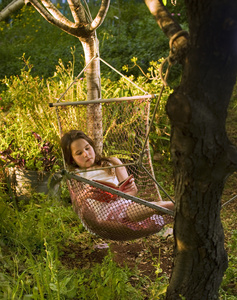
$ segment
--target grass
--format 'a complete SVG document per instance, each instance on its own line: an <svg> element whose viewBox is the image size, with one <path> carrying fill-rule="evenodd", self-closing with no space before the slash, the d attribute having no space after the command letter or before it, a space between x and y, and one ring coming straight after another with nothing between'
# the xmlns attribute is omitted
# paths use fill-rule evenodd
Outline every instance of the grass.
<svg viewBox="0 0 237 300"><path fill-rule="evenodd" d="M0 201L1 205L0 215L1 221L1 236L0 243L1 247L0 256L0 299L127 299L132 296L132 299L144 299L144 294L142 290L141 285L150 283L148 279L131 284L130 279L132 276L138 278L136 271L128 268L121 268L116 265L110 252L104 258L101 264L95 263L88 266L87 264L81 269L73 268L73 264L70 268L62 264L63 250L73 243L80 245L82 255L80 259L86 259L87 255L94 251L93 245L96 238L84 230L71 208L67 203L59 203L42 195L35 195L27 205L21 204L18 210L8 197L2 192Z"/></svg>

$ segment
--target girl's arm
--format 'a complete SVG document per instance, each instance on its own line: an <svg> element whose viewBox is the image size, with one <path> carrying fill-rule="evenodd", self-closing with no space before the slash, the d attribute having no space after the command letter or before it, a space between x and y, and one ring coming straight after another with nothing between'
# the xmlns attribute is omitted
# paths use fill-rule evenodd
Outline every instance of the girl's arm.
<svg viewBox="0 0 237 300"><path fill-rule="evenodd" d="M128 173L126 167L124 166L119 167L115 168L115 172L118 180L120 182L124 180L128 177ZM123 192L134 196L136 195L138 190L137 189L134 179L135 178L131 178L130 181L130 182L125 188ZM121 160L115 157L111 158L111 163L114 165L122 165L122 164Z"/></svg>

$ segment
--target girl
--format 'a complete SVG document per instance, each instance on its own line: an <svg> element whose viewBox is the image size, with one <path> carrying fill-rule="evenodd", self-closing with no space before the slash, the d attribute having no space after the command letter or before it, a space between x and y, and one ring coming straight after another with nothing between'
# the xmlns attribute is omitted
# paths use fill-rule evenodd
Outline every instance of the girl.
<svg viewBox="0 0 237 300"><path fill-rule="evenodd" d="M94 141L83 132L78 130L71 130L62 137L61 144L64 155L65 161L69 168L74 169L75 173L90 180L102 180L108 183L118 184L120 182L126 179L128 175L126 168L123 166L114 168L98 169L101 168L116 165L123 165L119 158L113 157L108 158L102 157L95 152ZM118 197L113 202L112 200L108 203L102 201L102 202L93 199L93 188L86 189L85 196L83 201L87 201L89 206L94 212L99 220L115 220L124 224L135 230L136 230L137 225L146 226L151 220L153 224L157 224L160 226L164 225L163 219L160 213L146 206L138 204L120 197ZM131 195L136 196L138 190L133 177L126 186L123 192ZM173 210L174 204L170 201L152 202L167 209Z"/></svg>

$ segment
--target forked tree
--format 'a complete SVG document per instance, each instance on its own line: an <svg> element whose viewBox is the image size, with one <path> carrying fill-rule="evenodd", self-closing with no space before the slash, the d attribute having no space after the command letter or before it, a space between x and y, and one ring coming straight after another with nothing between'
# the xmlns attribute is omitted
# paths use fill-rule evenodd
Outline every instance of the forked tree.
<svg viewBox="0 0 237 300"><path fill-rule="evenodd" d="M174 232L175 243L174 248L174 264L170 284L167 291L166 299L171 300L183 299L190 300L211 300L218 299L218 291L224 272L227 267L227 256L224 246L224 234L220 218L221 198L225 182L228 176L237 170L237 148L230 143L225 128L228 106L234 85L236 81L237 63L237 6L234 0L185 0L189 25L189 34L183 32L166 9L161 0L144 0L147 6L161 28L170 40L172 49L171 62L175 61L182 64L182 78L180 84L169 98L167 104L167 113L170 119L172 127L171 144L171 152L174 169L176 209L175 217ZM109 4L109 0L103 0L99 12L94 20L86 14L80 0L68 0L74 20L74 24L64 16L47 0L40 1L30 0L30 2L46 20L80 39L85 50L86 64L96 53L96 30L105 17ZM88 100L100 98L99 60L94 60L87 70L88 92ZM91 115L100 122L101 115L96 115L94 111Z"/></svg>
<svg viewBox="0 0 237 300"><path fill-rule="evenodd" d="M87 81L87 100L98 100L101 96L100 73L99 48L99 42L96 34L96 30L102 23L108 11L110 0L102 0L99 10L95 18L93 20L85 0L85 5L82 5L81 0L67 0L74 22L72 21L61 13L59 9L49 0L44 0L40 1L36 0L25 0L26 4L30 4L50 23L58 27L67 33L79 39L83 47L85 59L85 66L87 66L85 70ZM87 123L88 127L88 133L94 140L98 152L102 151L103 142L102 135L102 110L100 104L94 104L92 105L88 105L88 111L87 115L88 121ZM20 5L19 0L11 2L14 5ZM8 10L12 6L7 7Z"/></svg>

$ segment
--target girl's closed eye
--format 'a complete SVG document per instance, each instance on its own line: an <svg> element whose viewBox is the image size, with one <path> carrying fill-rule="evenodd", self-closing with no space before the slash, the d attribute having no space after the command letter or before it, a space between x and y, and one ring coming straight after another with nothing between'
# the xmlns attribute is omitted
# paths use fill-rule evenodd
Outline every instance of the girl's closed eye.
<svg viewBox="0 0 237 300"><path fill-rule="evenodd" d="M93 148L86 140L82 139L77 139L71 143L71 154L74 161L80 168L87 168L91 167L95 160L95 153Z"/></svg>

